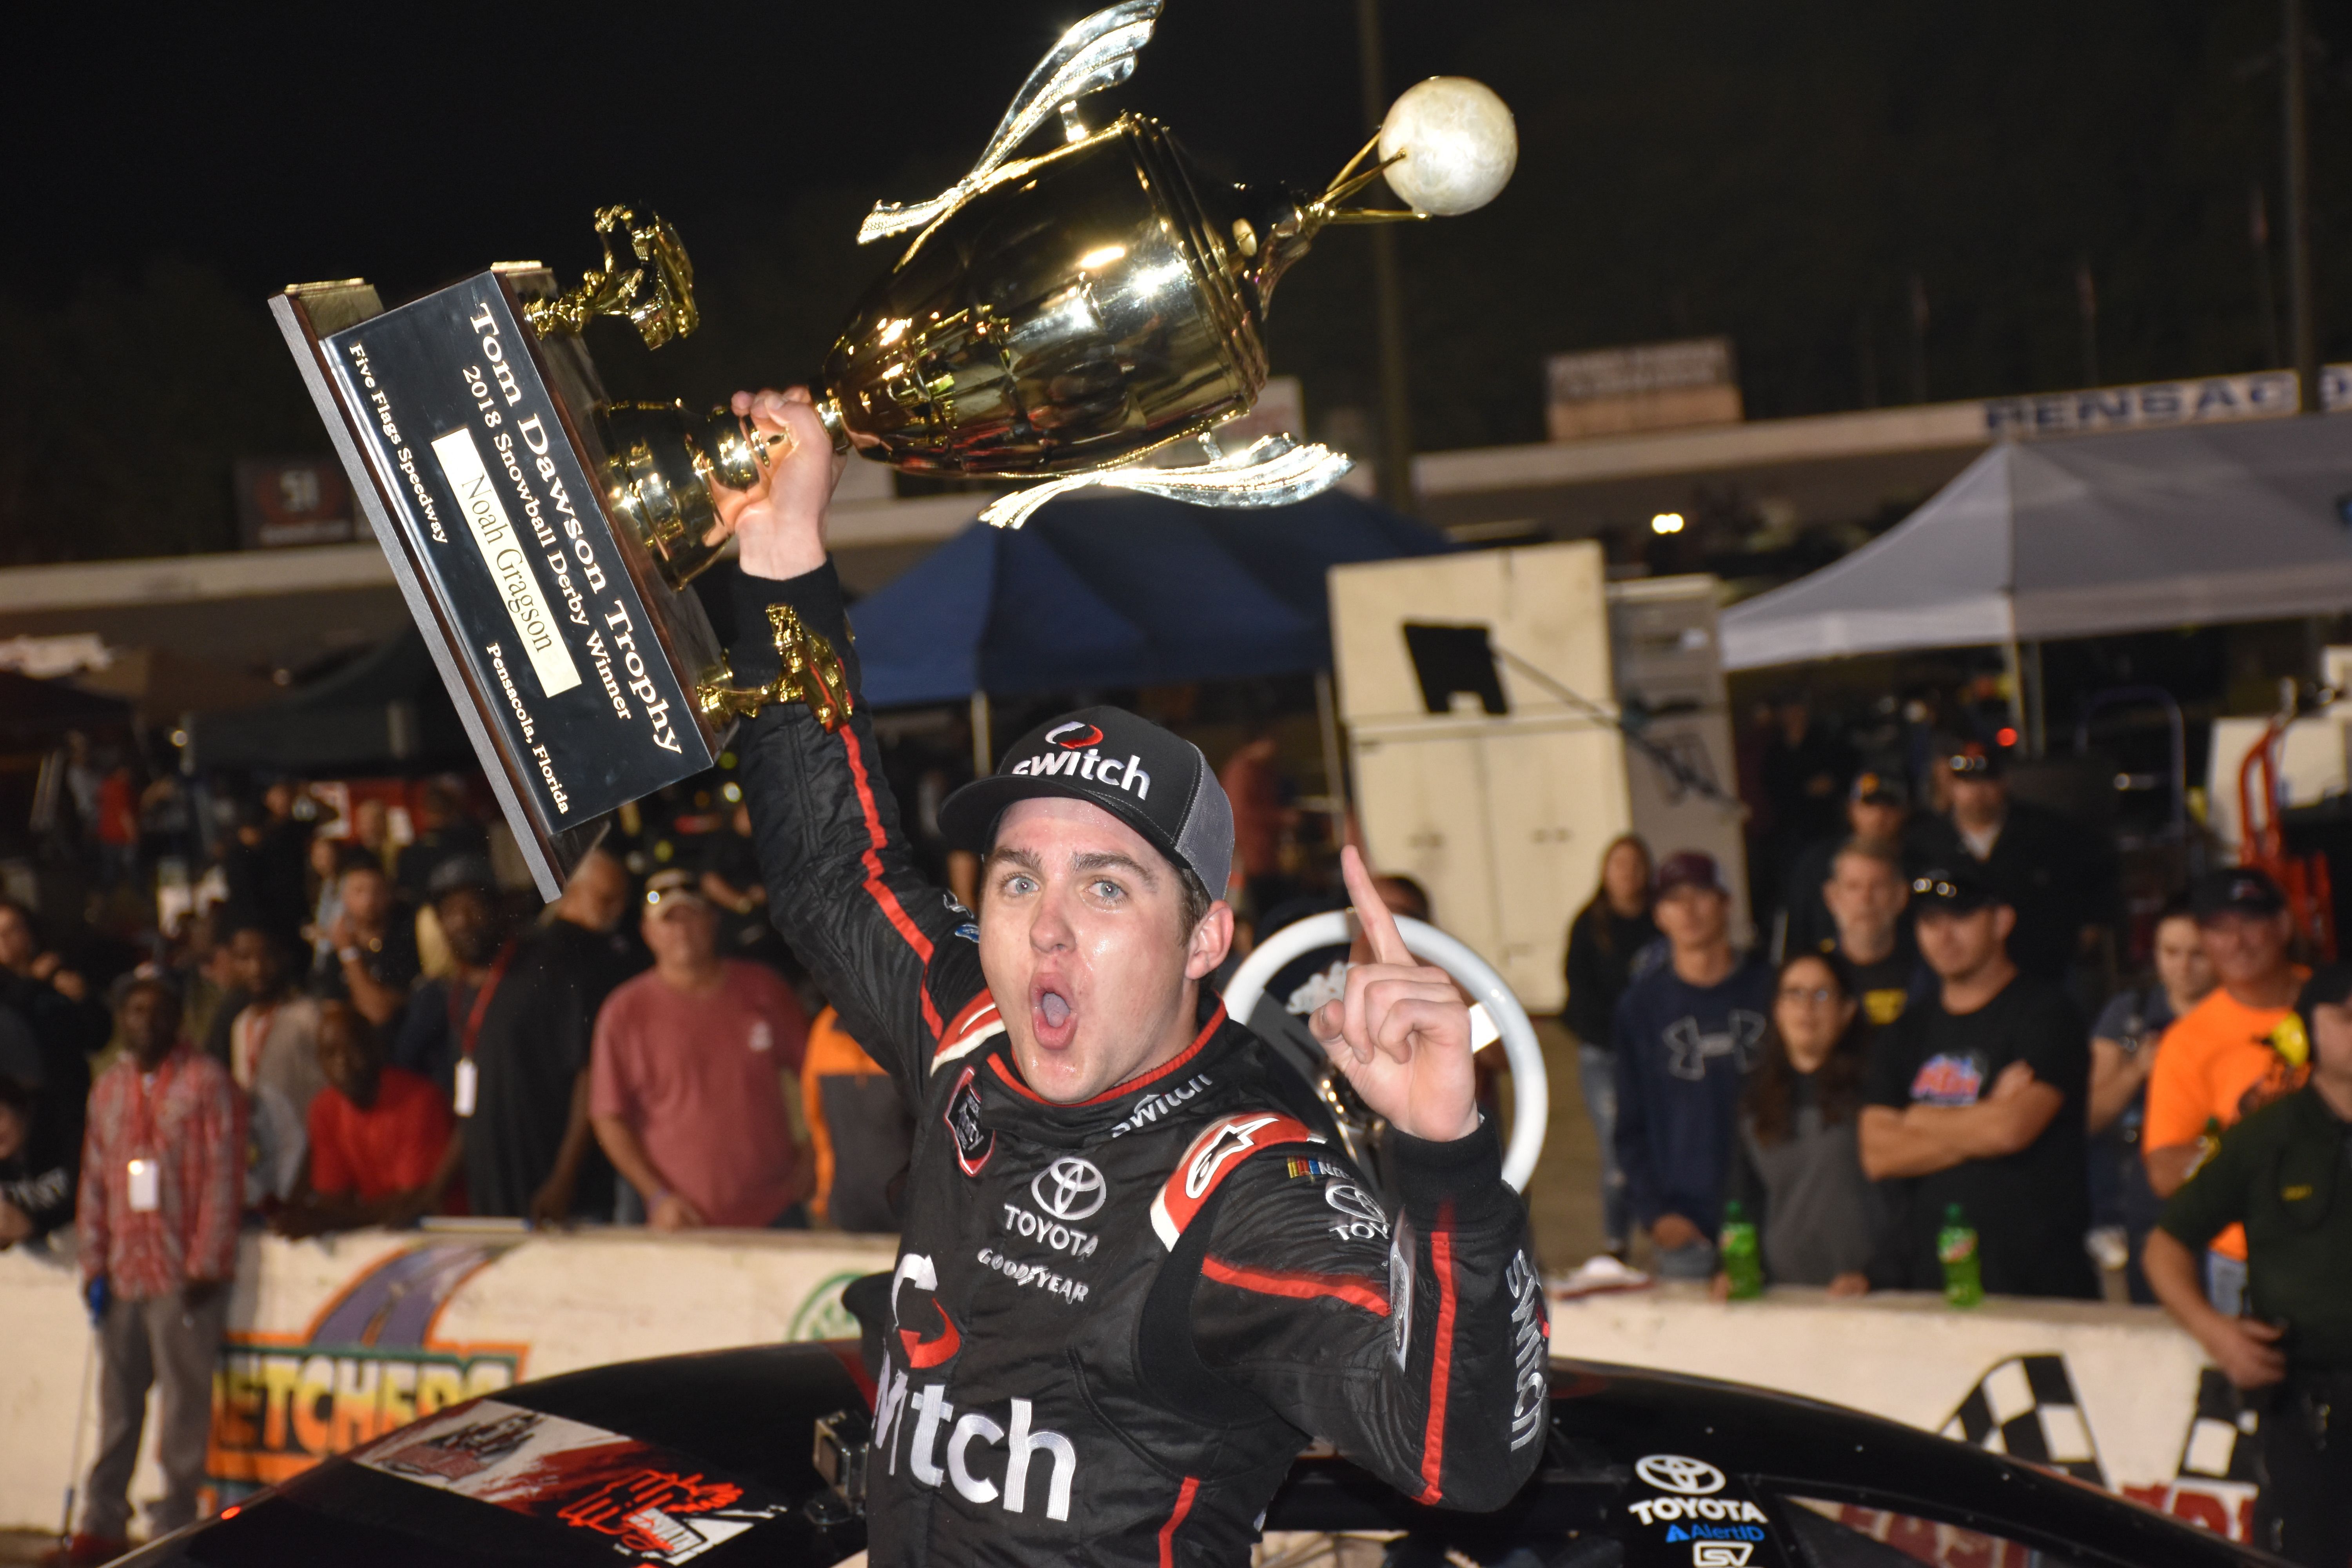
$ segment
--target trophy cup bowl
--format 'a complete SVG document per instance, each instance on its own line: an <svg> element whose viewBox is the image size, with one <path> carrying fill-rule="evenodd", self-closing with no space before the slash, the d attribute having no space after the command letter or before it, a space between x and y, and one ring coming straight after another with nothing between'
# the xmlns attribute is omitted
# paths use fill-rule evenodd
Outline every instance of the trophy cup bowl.
<svg viewBox="0 0 2352 1568"><path fill-rule="evenodd" d="M733 721L775 700L804 701L830 726L853 705L835 652L786 613L771 615L783 674L763 688L740 689L689 583L730 551L734 511L768 484L774 435L726 410L606 398L583 335L599 317L626 320L649 349L697 330L692 267L678 234L658 216L613 205L595 214L603 262L567 290L539 263L503 264L388 311L363 280L292 286L270 302L543 895L552 900L613 808L711 765ZM1273 506L1318 492L1349 467L1345 456L1278 436L1227 455L1213 430L1255 404L1269 373L1263 327L1274 286L1326 225L1423 219L1429 210L1349 207L1347 199L1417 154L1430 210L1468 211L1499 190L1516 153L1507 109L1477 84L1436 78L1401 100L1395 128L1368 142L1319 195L1205 181L1165 126L1131 111L1094 131L1078 115L1082 100L1130 76L1162 0L1123 0L1074 26L1032 73L971 173L928 202L877 205L859 241L912 233L896 265L857 304L822 367L815 409L837 447L914 475L1033 481L982 510L987 521L1014 527L1055 494L1098 483L1216 506ZM1200 461L1171 465L1164 449L1199 437ZM1057 121L1061 144L1024 158L1020 150Z"/></svg>

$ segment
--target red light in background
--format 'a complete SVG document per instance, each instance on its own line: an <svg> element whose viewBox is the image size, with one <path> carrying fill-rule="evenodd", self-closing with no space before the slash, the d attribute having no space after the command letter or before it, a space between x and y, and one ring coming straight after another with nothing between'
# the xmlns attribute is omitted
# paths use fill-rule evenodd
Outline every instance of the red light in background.
<svg viewBox="0 0 2352 1568"><path fill-rule="evenodd" d="M1998 744L2005 748L2012 747L2016 744L2018 737L2017 731L2011 727L2004 726L1996 732L1996 740Z"/></svg>
<svg viewBox="0 0 2352 1568"><path fill-rule="evenodd" d="M225 1521L236 1518L241 1511L241 1505L233 1504L223 1510L218 1517Z"/></svg>

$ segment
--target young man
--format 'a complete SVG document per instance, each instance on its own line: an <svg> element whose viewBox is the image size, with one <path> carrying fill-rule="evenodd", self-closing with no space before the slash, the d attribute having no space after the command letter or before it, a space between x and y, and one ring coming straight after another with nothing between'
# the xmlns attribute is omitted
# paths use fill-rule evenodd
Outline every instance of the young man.
<svg viewBox="0 0 2352 1568"><path fill-rule="evenodd" d="M1856 842L1885 847L1895 859L1899 884L1907 887L1910 868L1902 861L1910 828L1909 795L1901 775L1883 770L1865 770L1855 774L1848 792L1843 831L1819 839L1801 855L1790 872L1783 950L1789 955L1810 951L1828 951L1822 944L1836 940L1839 929L1828 898L1828 884L1834 879L1836 860L1846 846Z"/></svg>
<svg viewBox="0 0 2352 1568"><path fill-rule="evenodd" d="M586 1167L593 1142L586 1115L595 980L555 949L541 931L512 934L486 857L457 853L435 868L428 886L436 917L458 969L450 978L426 982L415 994L394 1056L394 1064L433 1080L449 1099L462 1129L464 1183L472 1214L524 1218L541 1226L561 1225L577 1207L599 1218L609 1213L609 1177L599 1191Z"/></svg>
<svg viewBox="0 0 2352 1568"><path fill-rule="evenodd" d="M2209 1133L2234 1125L2247 1112L2295 1089L2302 1069L2275 1050L2269 1037L2289 1016L2305 973L2290 958L2292 926L2284 895L2270 876L2242 866L2210 872L2192 889L2190 906L2218 985L2168 1029L2149 1072L2140 1143L2149 1184L2159 1199L2173 1194L2210 1149ZM2246 1280L2243 1231L2230 1226L2216 1236L2207 1267L2207 1289L2217 1310L2235 1314Z"/></svg>
<svg viewBox="0 0 2352 1568"><path fill-rule="evenodd" d="M382 1035L351 1002L331 1002L322 1005L318 1040L320 1064L328 1085L312 1101L309 1120L310 1158L306 1183L273 1223L279 1234L297 1237L368 1226L404 1227L427 1214L442 1213L464 1156L447 1100L431 1081L387 1064Z"/></svg>
<svg viewBox="0 0 2352 1568"><path fill-rule="evenodd" d="M346 1000L376 1028L395 1037L411 992L421 975L421 962L415 941L414 910L398 898L396 889L378 861L368 858L346 866L338 881L340 910L328 933L328 950L321 954L311 976L311 993L322 1001Z"/></svg>
<svg viewBox="0 0 2352 1568"><path fill-rule="evenodd" d="M1983 1289L1993 1294L2095 1298L2097 1286L2084 1245L2089 1223L2084 1131L2088 1051L2083 1023L2063 994L2021 973L2004 945L2015 924L2014 913L1969 866L1925 871L1912 885L1920 952L1940 982L1937 992L1920 998L1873 1041L1858 1135L1864 1172L1875 1181L1898 1182L1897 1255L1885 1261L1885 1282L1906 1289L1939 1289L1944 1282L1936 1237L1953 1205L1978 1234Z"/></svg>
<svg viewBox="0 0 2352 1568"><path fill-rule="evenodd" d="M305 1160L310 1104L326 1084L317 1058L319 1004L291 988L285 964L285 952L277 937L259 924L248 923L233 931L230 946L238 985L248 1000L231 1023L229 1066L234 1081L249 1097L254 1160L247 1180L247 1205L267 1209L292 1195Z"/></svg>
<svg viewBox="0 0 2352 1568"><path fill-rule="evenodd" d="M1895 847L1889 841L1856 838L1839 848L1821 892L1833 922L1833 932L1816 951L1841 955L1853 972L1863 1018L1874 1028L1883 1028L1903 1015L1922 973L1916 945L1902 927L1901 917L1907 904L1909 885Z"/></svg>
<svg viewBox="0 0 2352 1568"><path fill-rule="evenodd" d="M1387 1152L1402 1206L1384 1209L1338 1146L1287 1113L1258 1048L1202 987L1232 942L1230 806L1198 749L1138 718L1106 707L1053 721L1009 747L1003 771L950 796L940 817L950 841L984 858L978 918L914 873L863 708L786 700L746 721L736 736L772 916L821 979L853 1036L889 1068L919 1114L898 1268L868 1299L889 1320L868 1472L869 1553L877 1567L983 1559L1149 1565L1245 1563L1261 1512L1310 1432L1424 1502L1491 1509L1514 1494L1542 1452L1548 1399L1541 1289L1527 1255L1524 1207L1500 1178L1500 1143L1476 1115L1468 1011L1444 972L1412 963L1352 850L1342 860L1375 953L1315 1020L1318 1037L1391 1131ZM795 623L830 643L811 668L854 695L856 659L823 535L835 458L807 393L738 397L761 427L792 437L769 490L740 510L743 638L730 653L739 680L773 681Z"/></svg>
<svg viewBox="0 0 2352 1568"><path fill-rule="evenodd" d="M1662 1278L1705 1281L1716 1272L1716 1238L1742 1086L1770 1015L1772 972L1758 954L1737 954L1728 937L1730 900L1712 857L1687 849L1665 858L1656 872L1653 917L1669 946L1666 961L1633 981L1616 1009L1612 1030L1616 1100L1615 1143L1632 1218L1651 1235L1654 1269Z"/></svg>
<svg viewBox="0 0 2352 1568"><path fill-rule="evenodd" d="M601 847L591 851L575 866L563 892L541 924L541 938L553 963L565 973L577 976L584 988L583 1000L592 1020L615 986L646 968L647 957L634 929L624 930L623 922L634 905L632 877L624 863L609 850Z"/></svg>
<svg viewBox="0 0 2352 1568"><path fill-rule="evenodd" d="M2099 929L2111 919L2116 903L2116 865L2093 848L2095 838L2053 813L2010 797L2001 755L1978 742L1968 742L1942 759L1950 801L1949 816L1924 825L1921 849L1935 865L1969 868L2012 910L2008 952L2019 969L2037 980L2061 984L2076 959L2090 950Z"/></svg>
<svg viewBox="0 0 2352 1568"><path fill-rule="evenodd" d="M786 1073L798 1077L807 1030L806 1016L788 986L763 966L718 954L719 913L703 896L694 872L673 869L656 873L649 882L640 925L656 966L615 989L597 1016L589 1112L598 1142L643 1205L645 1222L658 1229L806 1227L807 1171L787 1104Z"/></svg>
<svg viewBox="0 0 2352 1568"><path fill-rule="evenodd" d="M2296 1010L2310 1071L2305 1086L2252 1112L2220 1141L2218 1151L2177 1191L2146 1247L2145 1270L2159 1299L2237 1387L2258 1393L2263 1485L2257 1499L2254 1543L2308 1568L2341 1568L2352 1556L2352 1447L2345 1413L2352 1411L2352 965L2322 969L2302 989ZM2199 1260L2224 1226L2239 1226L2246 1237L2250 1314L2217 1311L2200 1289Z"/></svg>
<svg viewBox="0 0 2352 1568"><path fill-rule="evenodd" d="M157 1455L166 1491L148 1513L157 1536L192 1521L205 1463L214 1370L235 1268L247 1147L243 1100L226 1070L182 1041L177 995L157 980L132 983L121 1004L118 1025L129 1048L101 1077L92 1091L77 1207L83 1292L99 1331L101 1359L100 1444L88 1480L81 1522L65 1557L73 1563L103 1562L125 1550L131 1485L151 1385L161 1384Z"/></svg>

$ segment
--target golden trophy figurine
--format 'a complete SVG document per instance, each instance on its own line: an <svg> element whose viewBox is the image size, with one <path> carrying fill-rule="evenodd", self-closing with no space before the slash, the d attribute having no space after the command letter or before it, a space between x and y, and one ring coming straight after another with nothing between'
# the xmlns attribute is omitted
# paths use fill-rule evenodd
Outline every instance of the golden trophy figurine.
<svg viewBox="0 0 2352 1568"><path fill-rule="evenodd" d="M651 349L697 330L692 266L677 233L657 216L616 205L595 213L602 263L567 290L539 263L504 264L388 310L362 279L293 286L270 303L542 892L552 899L614 807L711 765L734 719L772 700L799 700L837 723L851 703L835 649L796 621L773 627L785 674L767 688L739 689L699 603L683 588L730 546L730 518L768 483L772 435L729 412L606 398L582 334L600 316L625 319ZM1328 224L1415 220L1483 205L1507 180L1517 148L1508 110L1478 83L1435 78L1402 95L1377 136L1317 195L1206 182L1165 126L1132 111L1095 129L1081 115L1087 98L1130 77L1162 0L1127 0L1080 21L1034 69L969 174L927 202L878 205L859 230L862 243L908 236L895 265L856 308L820 371L816 409L839 448L909 473L1034 481L987 506L987 521L1015 527L1052 497L1086 485L1108 485L1219 507L1276 506L1325 489L1349 468L1346 456L1277 435L1225 453L1214 427L1252 407L1268 375L1263 323L1275 286ZM1375 210L1348 204L1381 175L1407 206ZM1195 437L1199 461L1170 462Z"/></svg>
<svg viewBox="0 0 2352 1568"><path fill-rule="evenodd" d="M1213 426L1252 407L1268 375L1263 323L1276 283L1328 224L1408 221L1483 206L1509 178L1517 149L1510 112L1488 89L1464 79L1431 79L1402 94L1378 133L1319 195L1208 183L1160 122L1132 111L1095 131L1080 116L1084 99L1129 78L1163 0L1128 0L1077 23L1034 69L970 174L928 202L878 205L860 227L861 244L913 233L893 269L858 303L820 370L817 410L841 447L915 475L1047 480L998 500L981 514L997 526L1017 526L1049 499L1087 485L1109 484L1213 506L1276 506L1328 489L1350 465L1345 455L1277 436L1227 455L1214 445ZM720 551L726 531L706 485L754 489L762 447L730 413L697 416L677 405L608 408L615 506L673 537L688 576ZM576 331L595 313L646 319L645 300L613 289L611 261L580 288L531 311L539 330ZM673 232L654 219L649 255L677 302L654 310L648 346L694 329L689 272ZM1136 460L1188 437L1206 437L1202 462L1181 467ZM1382 174L1408 206L1372 210L1344 205ZM1020 150L1054 126L1062 143L1024 157Z"/></svg>

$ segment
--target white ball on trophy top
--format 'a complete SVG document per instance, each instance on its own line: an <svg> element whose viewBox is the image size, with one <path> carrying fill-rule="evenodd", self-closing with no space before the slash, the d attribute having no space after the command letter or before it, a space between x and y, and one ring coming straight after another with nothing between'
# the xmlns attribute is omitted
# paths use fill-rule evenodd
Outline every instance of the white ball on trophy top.
<svg viewBox="0 0 2352 1568"><path fill-rule="evenodd" d="M1441 216L1468 213L1489 203L1509 181L1517 161L1515 120L1502 98L1480 82L1465 77L1433 77L1411 87L1395 101L1383 122L1377 153L1383 163L1402 151L1406 157L1386 169L1385 179L1398 196L1416 211Z"/></svg>

